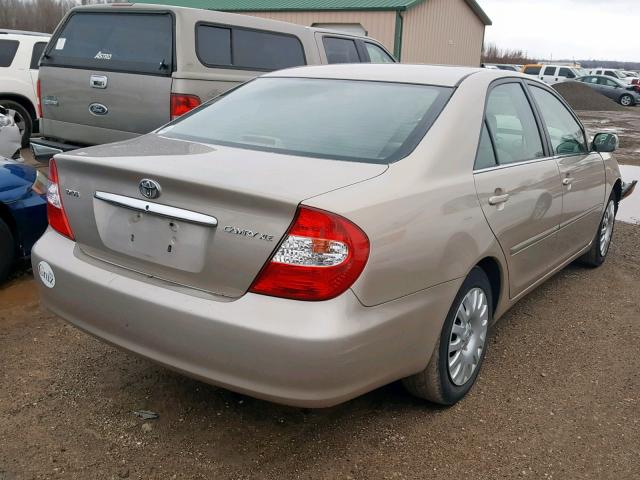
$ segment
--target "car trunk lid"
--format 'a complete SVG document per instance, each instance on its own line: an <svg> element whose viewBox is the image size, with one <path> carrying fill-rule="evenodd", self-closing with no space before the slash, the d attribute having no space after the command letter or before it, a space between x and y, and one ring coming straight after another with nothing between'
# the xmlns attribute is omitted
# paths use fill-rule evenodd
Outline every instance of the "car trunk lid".
<svg viewBox="0 0 640 480"><path fill-rule="evenodd" d="M298 205L305 199L380 175L387 169L387 165L325 160L207 145L168 139L152 134L130 141L103 147L95 147L56 156L64 207L79 248L90 256L160 279L235 299L244 294L282 239L293 219ZM147 200L141 192L140 183L144 178L156 182L161 192L157 198Z"/></svg>

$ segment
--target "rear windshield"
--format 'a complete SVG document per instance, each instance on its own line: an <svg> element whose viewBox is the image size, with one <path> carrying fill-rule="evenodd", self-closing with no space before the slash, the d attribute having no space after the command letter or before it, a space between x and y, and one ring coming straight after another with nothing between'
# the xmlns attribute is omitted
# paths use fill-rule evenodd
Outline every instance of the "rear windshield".
<svg viewBox="0 0 640 480"><path fill-rule="evenodd" d="M41 65L63 66L160 75L169 75L173 68L173 26L172 17L168 14L114 13L75 13L67 21L51 43Z"/></svg>
<svg viewBox="0 0 640 480"><path fill-rule="evenodd" d="M167 137L214 144L295 155L383 164L398 160L411 152L418 144L446 103L453 89L444 87L382 82L299 78L259 78L183 117L158 132Z"/></svg>

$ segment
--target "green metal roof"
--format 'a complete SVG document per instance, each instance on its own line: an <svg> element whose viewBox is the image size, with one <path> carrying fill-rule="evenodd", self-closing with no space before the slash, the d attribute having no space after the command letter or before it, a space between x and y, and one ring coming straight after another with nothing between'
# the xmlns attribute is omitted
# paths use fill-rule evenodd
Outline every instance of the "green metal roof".
<svg viewBox="0 0 640 480"><path fill-rule="evenodd" d="M349 10L353 11L362 10L405 10L426 0L142 0L137 3L147 3L213 10L232 12L263 11L314 11ZM465 0L486 25L490 25L491 21L475 0Z"/></svg>

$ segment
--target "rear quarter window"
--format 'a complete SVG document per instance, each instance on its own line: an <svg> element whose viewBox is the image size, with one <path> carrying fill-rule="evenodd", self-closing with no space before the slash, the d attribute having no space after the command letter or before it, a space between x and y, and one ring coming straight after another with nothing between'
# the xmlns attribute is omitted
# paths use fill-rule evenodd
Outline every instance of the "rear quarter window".
<svg viewBox="0 0 640 480"><path fill-rule="evenodd" d="M196 28L196 48L198 57L204 65L210 67L237 68L251 70L269 71L282 69L306 64L304 52L301 42L297 37L287 34L226 26L199 24Z"/></svg>
<svg viewBox="0 0 640 480"><path fill-rule="evenodd" d="M9 67L12 63L15 57L19 44L19 42L15 40L8 40L0 40L0 67Z"/></svg>
<svg viewBox="0 0 640 480"><path fill-rule="evenodd" d="M39 69L39 62L43 52L48 42L38 42L34 44L32 51L32 55L30 65L30 69Z"/></svg>
<svg viewBox="0 0 640 480"><path fill-rule="evenodd" d="M82 12L72 14L58 32L52 41L42 65L60 66L159 75L169 75L173 69L173 19L169 13L115 13L102 12L88 13Z"/></svg>

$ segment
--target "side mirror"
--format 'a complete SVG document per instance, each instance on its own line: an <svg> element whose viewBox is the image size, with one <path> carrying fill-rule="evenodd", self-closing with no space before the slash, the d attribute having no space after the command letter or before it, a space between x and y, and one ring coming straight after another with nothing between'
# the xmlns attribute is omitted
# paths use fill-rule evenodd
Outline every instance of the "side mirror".
<svg viewBox="0 0 640 480"><path fill-rule="evenodd" d="M619 139L616 134L608 133L599 133L595 135L592 144L592 151L603 153L609 153L614 152L618 148L619 144Z"/></svg>

